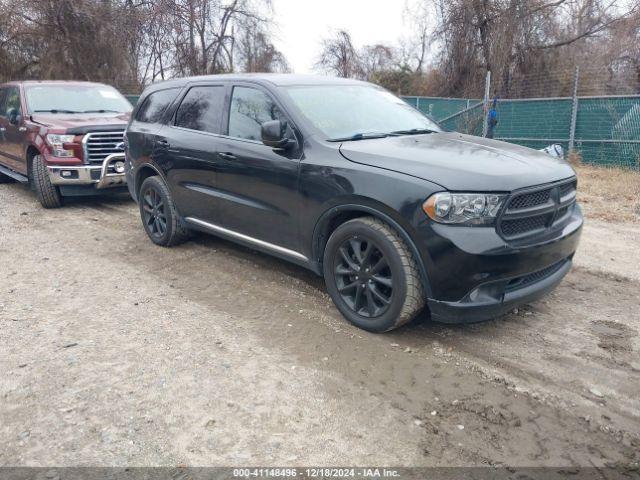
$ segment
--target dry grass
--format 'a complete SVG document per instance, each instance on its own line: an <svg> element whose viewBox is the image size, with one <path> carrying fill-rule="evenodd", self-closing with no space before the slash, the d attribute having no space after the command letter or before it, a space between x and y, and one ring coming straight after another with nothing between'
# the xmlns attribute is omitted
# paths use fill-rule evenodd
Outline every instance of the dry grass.
<svg viewBox="0 0 640 480"><path fill-rule="evenodd" d="M573 163L578 176L578 199L586 216L612 222L640 222L640 172L613 168L596 167L577 163Z"/></svg>

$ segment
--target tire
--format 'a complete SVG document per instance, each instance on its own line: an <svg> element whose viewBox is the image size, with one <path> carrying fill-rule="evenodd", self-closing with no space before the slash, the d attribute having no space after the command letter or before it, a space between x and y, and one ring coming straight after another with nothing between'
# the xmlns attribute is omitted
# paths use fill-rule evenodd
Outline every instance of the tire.
<svg viewBox="0 0 640 480"><path fill-rule="evenodd" d="M139 194L139 209L143 226L151 241L157 245L165 247L170 247L182 243L188 239L189 231L182 226L170 192L163 180L158 176L151 176L144 180L141 186Z"/></svg>
<svg viewBox="0 0 640 480"><path fill-rule="evenodd" d="M51 183L48 171L41 156L37 155L32 159L31 175L38 199L44 208L58 208L62 206L62 198L59 189Z"/></svg>
<svg viewBox="0 0 640 480"><path fill-rule="evenodd" d="M378 333L394 329L412 320L424 307L425 297L419 272L415 258L406 244L394 229L382 221L372 217L363 217L348 221L341 225L331 234L324 251L323 266L324 277L328 292L339 310L347 320L362 329Z"/></svg>

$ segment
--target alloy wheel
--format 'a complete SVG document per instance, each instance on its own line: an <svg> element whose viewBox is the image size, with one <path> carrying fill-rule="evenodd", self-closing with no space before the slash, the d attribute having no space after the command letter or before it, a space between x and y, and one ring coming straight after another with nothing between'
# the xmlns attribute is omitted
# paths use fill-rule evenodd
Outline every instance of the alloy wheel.
<svg viewBox="0 0 640 480"><path fill-rule="evenodd" d="M361 316L370 318L379 316L385 313L391 304L393 289L393 280L390 267L383 253L370 239L356 236L342 242L336 253L334 264L334 275L338 292L349 308Z"/></svg>
<svg viewBox="0 0 640 480"><path fill-rule="evenodd" d="M145 225L150 234L156 237L163 237L167 230L167 219L165 209L165 204L162 197L158 191L153 188L148 188L143 195L143 214Z"/></svg>

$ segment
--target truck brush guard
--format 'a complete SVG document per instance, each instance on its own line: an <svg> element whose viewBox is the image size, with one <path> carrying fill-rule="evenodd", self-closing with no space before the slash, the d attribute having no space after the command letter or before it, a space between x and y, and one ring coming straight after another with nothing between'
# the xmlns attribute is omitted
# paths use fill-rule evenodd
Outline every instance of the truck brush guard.
<svg viewBox="0 0 640 480"><path fill-rule="evenodd" d="M101 165L97 164L78 166L48 166L51 183L58 186L87 185L95 185L95 188L100 189L119 186L126 184L124 169L125 154L123 152L111 154L105 157Z"/></svg>

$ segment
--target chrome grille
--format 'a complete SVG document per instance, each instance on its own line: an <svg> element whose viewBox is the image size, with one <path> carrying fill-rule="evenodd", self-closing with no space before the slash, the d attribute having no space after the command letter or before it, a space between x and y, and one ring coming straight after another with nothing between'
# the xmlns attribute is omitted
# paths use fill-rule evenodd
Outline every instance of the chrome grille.
<svg viewBox="0 0 640 480"><path fill-rule="evenodd" d="M514 193L508 201L506 209L502 212L497 224L498 232L507 240L514 240L526 238L545 233L550 229L559 228L567 221L575 203L577 183L575 179L552 185Z"/></svg>
<svg viewBox="0 0 640 480"><path fill-rule="evenodd" d="M122 149L117 147L123 142L124 129L119 131L101 132L93 132L86 134L83 140L85 158L85 162L94 165L101 165L107 156L116 153L122 153Z"/></svg>

